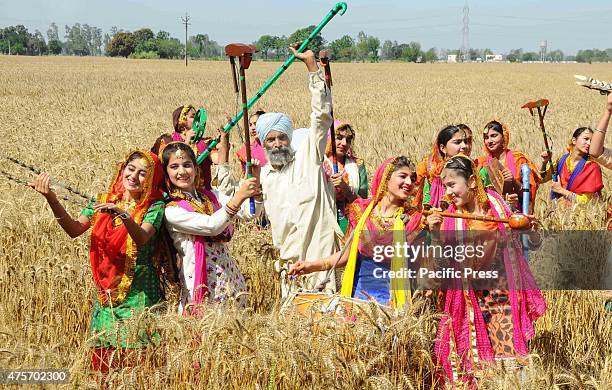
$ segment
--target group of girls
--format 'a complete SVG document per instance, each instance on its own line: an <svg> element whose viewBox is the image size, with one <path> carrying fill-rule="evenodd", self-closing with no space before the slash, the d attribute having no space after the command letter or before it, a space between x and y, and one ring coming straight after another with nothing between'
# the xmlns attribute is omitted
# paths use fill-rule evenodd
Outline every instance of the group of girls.
<svg viewBox="0 0 612 390"><path fill-rule="evenodd" d="M233 234L232 222L235 218L252 219L260 215L262 202L256 170L254 178L242 180L231 199L211 188L210 160L198 167L195 153L205 150L207 143L187 144L193 135L192 125L195 109L191 106L181 106L174 112L173 119L175 133L160 136L151 150L132 150L119 165L109 190L90 202L77 218L71 217L50 188L50 176L45 173L40 174L32 184L33 188L45 197L62 229L72 238L82 235L91 227L90 258L96 293L91 317L90 330L94 344L91 363L92 370L106 372L112 366L116 367L137 363L139 350L149 344L157 342L158 335L151 335L142 330L135 336L130 330L129 319L134 319L151 310L165 298L159 279L162 274L179 279L180 292L179 313L198 315L205 298L210 302L224 302L233 300L244 306L246 286L244 278L230 254L227 245ZM251 215L246 199L255 197L256 213ZM176 254L177 263L163 258L166 252ZM171 243L168 251L164 251L164 243ZM171 266L162 272L161 267L164 263ZM228 154L228 150L221 149L218 154Z"/></svg>
<svg viewBox="0 0 612 390"><path fill-rule="evenodd" d="M446 217L427 209L439 210L444 205L449 213L467 213L471 215L506 219L523 208L521 166L526 163L530 169L528 214L532 214L538 186L556 176L551 195L553 199L561 197L568 203L584 203L598 197L603 187L600 166L588 155L593 130L582 127L573 132L567 152L551 167L549 153L542 153L542 167L538 170L526 155L510 148L510 134L508 126L499 121L491 121L484 126L483 135L485 154L475 160L471 159L473 136L471 129L464 124L447 126L438 132L432 151L414 169L409 159L403 156L388 159L376 170L372 180L371 197L366 199L367 189L360 186L362 162L354 157L351 146L354 130L337 124L336 147L340 174L331 173L331 159L326 159L324 167L336 189L336 197L339 208L339 222L348 221L344 231L353 235L347 243L349 250L336 253L327 258L298 262L290 269L290 274L299 275L328 270L333 267L344 267L341 295L345 297L376 300L380 304L401 308L412 300L413 286L400 278L383 277L401 269L406 259L386 258L383 262L374 260L374 246L393 246L417 235L419 231L442 232L445 239L456 239L459 231L488 232L497 233L505 244L489 243L488 254L497 256L502 265L505 281L492 291L475 289L464 280L436 293L436 307L442 314L434 349L435 359L444 382L475 385L480 368L502 360L507 364L522 364L528 353L527 341L535 335L533 323L546 311L546 303L529 271L521 242L514 237L504 223ZM528 235L529 246L538 246L539 235L533 229Z"/></svg>
<svg viewBox="0 0 612 390"><path fill-rule="evenodd" d="M179 260L177 266L181 289L179 307L180 313L197 315L204 300L223 302L233 298L244 305L245 281L226 245L233 233L232 221L236 218L251 219L258 217L263 210L256 163L254 178L243 180L231 198L211 187L210 158L198 167L195 156L208 147L204 141L192 146L194 106L181 106L173 114L174 133L162 135L150 151L137 150L130 152L119 166L109 190L90 203L75 220L68 214L49 185L49 175L41 174L33 185L47 200L60 226L72 237L79 237L91 227L90 259L97 293L91 317L91 331L95 344L92 359L92 369L106 371L110 366L110 357L118 348L122 354L156 341L155 337L141 331L135 338L127 332L126 322L163 300L159 277L160 249L167 241ZM410 160L402 156L387 159L374 173L370 198L365 167L352 148L355 132L347 121L335 121L335 139L329 138L323 169L335 188L339 223L346 235L352 234L348 251L339 252L327 258L296 262L289 273L296 275L329 269L333 266L345 267L341 292L345 297L374 299L382 304L402 308L412 300L412 288L396 280L375 277L375 269L396 270L403 260L373 261L373 246L404 242L411 232L482 230L503 233L509 230L505 224L446 217L422 210L439 208L445 201L449 212L506 218L522 206L521 164L530 166L530 215L538 186L555 175L560 178L552 187L555 194L573 202L587 202L602 190L601 171L588 154L592 129L580 128L573 134L568 153L558 160L555 168L550 168L549 155L543 153L542 169L538 171L525 154L509 149L509 128L497 120L484 126L483 136L486 154L474 161L471 157L473 133L466 125L447 126L438 133L431 153L414 169ZM491 294L463 285L439 294L437 302L442 315L435 347L436 360L446 380L474 383L477 368L501 359L516 360L528 354L527 341L534 336L533 322L545 312L546 304L528 271L519 244L512 243L500 251L508 271L508 286L517 286ZM251 146L255 157L265 163L265 151L255 136ZM221 163L228 159L229 144L224 138L217 157ZM255 197L256 213L251 215L246 199ZM127 359L114 359L119 365L134 359L123 354ZM244 163L245 152L241 148L236 155ZM336 156L331 155L331 142L336 145ZM259 112L251 118L253 129L257 119Z"/></svg>

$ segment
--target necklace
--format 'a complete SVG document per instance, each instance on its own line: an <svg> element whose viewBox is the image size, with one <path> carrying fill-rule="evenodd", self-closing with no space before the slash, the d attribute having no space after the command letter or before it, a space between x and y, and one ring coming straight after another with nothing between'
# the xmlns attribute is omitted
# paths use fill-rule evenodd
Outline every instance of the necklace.
<svg viewBox="0 0 612 390"><path fill-rule="evenodd" d="M389 217L385 217L381 216L380 203L375 207L373 214L372 212L370 215L371 220L375 226L379 229L383 231L390 231L393 226L394 220L394 216Z"/></svg>
<svg viewBox="0 0 612 390"><path fill-rule="evenodd" d="M184 200L188 202L192 207L194 211L203 214L208 215L212 215L214 211L214 208L211 200L206 196L199 197L196 191L196 195L178 190L176 190L171 194L171 198L175 200Z"/></svg>

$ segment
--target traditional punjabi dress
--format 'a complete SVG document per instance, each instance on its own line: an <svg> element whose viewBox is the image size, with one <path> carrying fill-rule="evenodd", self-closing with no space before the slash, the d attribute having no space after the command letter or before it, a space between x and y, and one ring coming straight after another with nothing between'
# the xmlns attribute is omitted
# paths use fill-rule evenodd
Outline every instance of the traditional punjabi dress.
<svg viewBox="0 0 612 390"><path fill-rule="evenodd" d="M456 245L461 245L460 236L465 237L465 231L486 232L498 232L495 240L489 241L504 271L500 278L506 278L507 289L497 289L489 291L475 290L467 279L454 280L443 295L440 309L443 313L438 330L434 349L436 362L441 372L444 381L448 383L466 385L470 388L477 388L476 378L480 368L492 365L497 361L502 361L511 366L521 362L529 353L527 343L535 334L534 321L543 315L546 309L546 304L530 272L523 256L521 243L510 234L503 223L486 222L444 217L441 234L445 239L449 239ZM494 190L480 191L485 201L479 200L488 210L488 215L498 218L508 218L511 214L510 208ZM451 205L448 212L462 212Z"/></svg>
<svg viewBox="0 0 612 390"><path fill-rule="evenodd" d="M181 292L179 312L184 314L188 305L204 303L205 299L214 303L223 303L238 295L240 305L246 305L246 297L240 293L246 292L245 280L230 252L227 245L233 234L232 219L236 216L243 219L254 219L261 211L261 203L256 202L256 215L251 215L249 209L250 205L248 201L243 202L240 210L233 210L227 204L230 198L215 191L202 190L194 196L177 190L171 194L171 202L166 205L166 227L173 241L175 249L182 260L180 268Z"/></svg>
<svg viewBox="0 0 612 390"><path fill-rule="evenodd" d="M566 153L557 160L553 167L557 175L559 182L563 188L576 194L576 203L583 204L594 198L599 196L603 186L602 173L599 164L588 155L583 156L579 162L575 165L570 157L570 153ZM546 175L542 180L542 184L552 179L552 172L549 165ZM551 199L557 199L562 196L551 191Z"/></svg>
<svg viewBox="0 0 612 390"><path fill-rule="evenodd" d="M538 186L542 179L539 174L539 170L535 166L531 160L523 153L509 149L509 129L507 125L502 122L504 144L503 144L505 160L501 162L504 168L509 170L515 179L522 184L521 169L522 164L528 164L530 168L530 205L532 209L535 204L535 199L537 192ZM480 157L476 161L477 165L480 169L491 164L493 157L484 144L485 155ZM522 196L519 192L519 210L522 210Z"/></svg>
<svg viewBox="0 0 612 390"><path fill-rule="evenodd" d="M368 183L366 167L363 161L355 156L351 148L346 153L344 166L338 170L345 170L342 179L348 186L354 196L362 199L366 199L368 194ZM343 232L347 231L349 222L346 216L346 207L355 198L346 199L343 193L337 189L336 192L336 202L338 223ZM324 171L327 179L333 174L333 165L330 133L328 135L328 142L326 148L326 155L323 164ZM349 123L335 120L334 127L336 131L340 131L350 125Z"/></svg>
<svg viewBox="0 0 612 390"><path fill-rule="evenodd" d="M440 207L440 201L444 195L445 190L440 176L445 164L445 159L440 155L438 146L434 141L433 149L431 153L418 163L416 168L418 192L414 201L413 206L418 207L427 205L438 208ZM491 183L488 173L484 169L480 169L479 174L485 185L489 186Z"/></svg>
<svg viewBox="0 0 612 390"><path fill-rule="evenodd" d="M371 199L358 199L347 207L348 215L350 222L350 228L355 230L350 249L348 262L345 267L341 291L341 296L365 299L373 297L378 303L400 309L411 301L411 291L408 279L402 278L388 278L388 271L398 271L406 268L404 257L395 257L389 261L376 262L373 258L373 250L374 246L402 245L407 239L406 234L420 229L421 215L407 206L398 208L393 219L389 224L382 220L374 211L387 190L387 185L395 167L395 158L389 158L376 170L372 183L372 191L375 196Z"/></svg>
<svg viewBox="0 0 612 390"><path fill-rule="evenodd" d="M131 152L120 167L108 193L99 196L96 203L115 203L128 212L136 224L149 223L155 227L157 233L145 245L138 247L128 233L126 228L119 217L114 217L107 213L96 213L93 208L96 202L92 202L80 213L90 219L92 228L90 250L91 267L98 294L91 317L91 332L95 349L92 358L92 369L106 371L109 367L109 359L116 348L141 348L153 341L143 329L136 336L130 335L126 322L139 316L146 309L159 302L162 296L153 258L157 248L159 232L163 221L164 209L160 187L163 180L163 170L156 156L148 152L139 152L147 161L149 168L144 182L142 195L137 204L126 204L122 199L125 190L122 183L122 174L129 158L136 152ZM116 362L122 360L117 357Z"/></svg>
<svg viewBox="0 0 612 390"><path fill-rule="evenodd" d="M266 214L270 222L273 244L280 252L280 259L275 265L276 271L280 273L282 297L286 297L292 288L292 283L284 277L291 263L301 260L306 261L328 257L338 250L341 231L336 221L334 190L324 176L322 165L325 155L326 133L332 123L331 110L331 93L325 88L324 73L320 70L309 74L309 88L312 96L311 103L312 110L310 128L295 152L292 160L279 170L268 164L261 168L261 183ZM327 280L327 272L317 272L303 278L306 289L312 289L320 283L326 281L325 292L336 292L336 283L334 271ZM220 165L218 175L227 176L229 168L227 165ZM258 120L258 127L261 125L263 114ZM219 188L225 193L227 189Z"/></svg>

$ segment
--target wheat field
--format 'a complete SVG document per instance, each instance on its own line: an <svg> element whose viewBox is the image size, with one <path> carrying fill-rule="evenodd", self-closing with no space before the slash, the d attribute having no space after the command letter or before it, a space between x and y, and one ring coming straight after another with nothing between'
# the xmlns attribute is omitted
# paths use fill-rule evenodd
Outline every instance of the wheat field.
<svg viewBox="0 0 612 390"><path fill-rule="evenodd" d="M113 371L103 381L108 387L145 388L370 388L375 389L430 388L434 383L431 353L438 317L420 304L399 320L373 307L364 321L349 324L326 320L314 321L293 315L279 315L278 286L272 270L275 253L269 233L241 224L229 246L249 284L249 309L242 311L234 308L210 309L202 319L179 317L175 306L163 304L133 321L161 334L161 344L148 348L138 368ZM149 148L160 132L171 128L171 110L186 103L205 106L209 112L208 134L238 109L227 62L191 62L187 68L179 61L158 61L93 58L48 57L42 58L0 56L0 155L17 158L90 195L105 191L117 164L132 147ZM546 121L556 155L562 152L573 130L579 126L594 126L606 102L600 95L574 86L573 74L588 74L604 80L612 78L607 65L493 64L334 64L334 108L337 118L350 120L357 132L354 149L365 161L370 174L387 157L403 153L416 161L430 150L435 131L451 123L467 123L474 131L474 157L482 153L481 127L495 117L509 123L511 147L523 151L536 160L543 149L542 135L528 112L519 108L527 99L548 98L551 102ZM94 289L89 263L87 234L73 241L58 227L43 197L27 187L0 176L0 368L69 368L72 380L66 387L99 387L102 379L89 372L88 326ZM483 388L507 389L612 388L612 326L601 293L593 291L545 291L549 310L537 323L537 335L531 343L530 365L520 373L500 367L487 373L481 382ZM310 103L305 67L295 63L254 108L289 113L296 128L308 126ZM606 225L605 204L593 204L573 211L555 209L547 202L548 184L539 192L537 215L546 229L604 230ZM574 267L585 269L595 278L601 277L610 242L604 238L589 242L565 243L568 252L576 251ZM280 66L276 63L254 62L246 73L249 96ZM0 169L25 181L33 176L26 170L0 157ZM61 201L74 216L86 203L70 196L71 202ZM534 265L547 270L557 267L552 256ZM585 264L580 255L589 252L596 260ZM612 185L608 172L604 172L604 186ZM232 132L233 145L241 142L236 131Z"/></svg>

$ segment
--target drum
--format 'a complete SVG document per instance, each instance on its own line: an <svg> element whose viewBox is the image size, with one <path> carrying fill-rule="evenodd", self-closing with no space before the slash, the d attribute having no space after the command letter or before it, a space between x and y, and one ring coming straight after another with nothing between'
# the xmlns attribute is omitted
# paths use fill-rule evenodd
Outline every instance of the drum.
<svg viewBox="0 0 612 390"><path fill-rule="evenodd" d="M286 299L281 308L281 313L295 312L313 320L318 320L326 317L335 317L347 321L355 321L364 316L363 311L371 314L373 307L379 306L381 310L390 309L379 304L373 301L367 301L359 299L342 297L335 294L318 293L296 292L292 292Z"/></svg>

